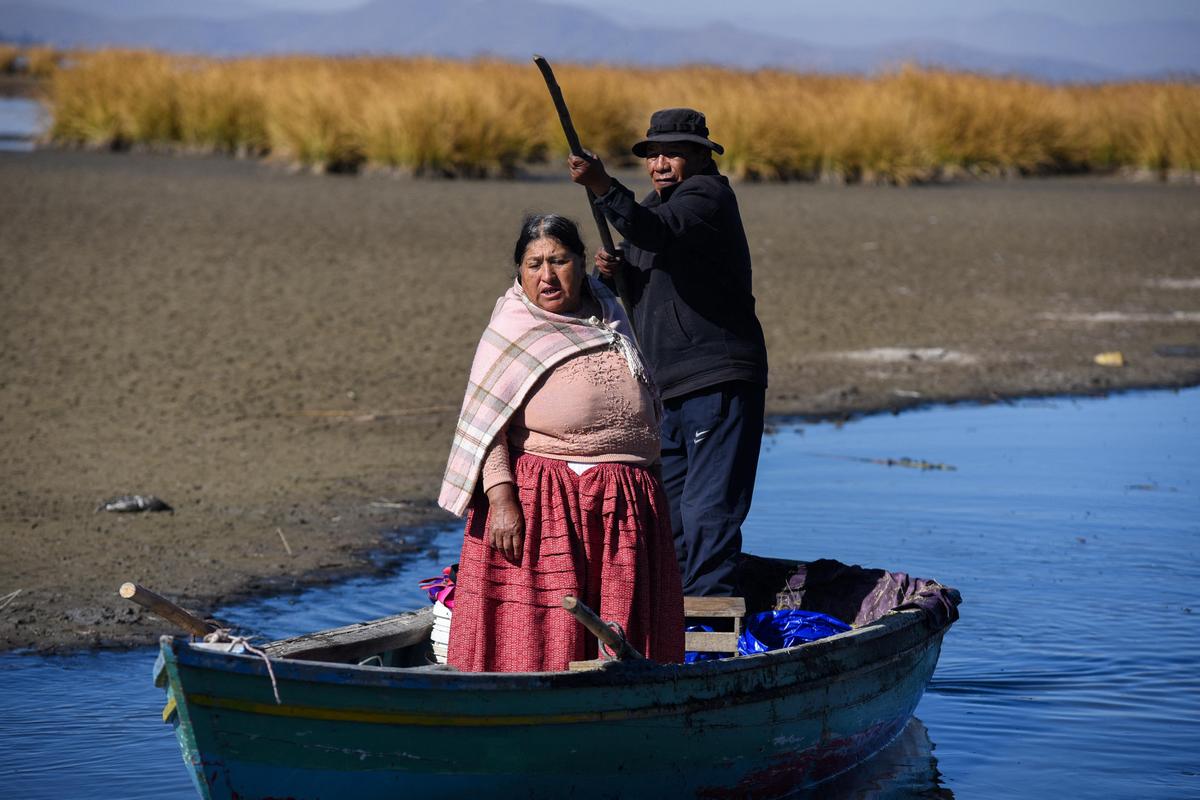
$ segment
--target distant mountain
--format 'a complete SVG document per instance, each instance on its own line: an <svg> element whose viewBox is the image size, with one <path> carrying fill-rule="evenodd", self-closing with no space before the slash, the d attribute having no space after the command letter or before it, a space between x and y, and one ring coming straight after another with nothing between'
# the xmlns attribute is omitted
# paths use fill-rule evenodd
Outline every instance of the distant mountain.
<svg viewBox="0 0 1200 800"><path fill-rule="evenodd" d="M1112 74L1135 75L1163 74L1173 72L1200 72L1200 22L1187 19L1142 20L1112 24L1079 24L1048 14L1005 12L978 18L904 19L881 15L872 17L756 16L753 8L744 15L740 24L752 31L804 37L831 47L896 47L898 42L917 41L951 43L963 49L1034 59L1094 65Z"/></svg>
<svg viewBox="0 0 1200 800"><path fill-rule="evenodd" d="M1095 80L1121 76L1088 63L1039 55L1014 54L1002 48L965 47L939 37L898 37L867 47L823 47L793 37L717 24L686 30L625 25L587 10L531 0L376 0L359 7L332 13L262 12L234 19L175 16L114 18L46 4L0 3L0 37L38 40L61 46L130 46L221 55L292 52L427 55L460 58L487 55L523 61L536 51L556 60L653 65L703 63L742 68L772 67L804 71L871 72L908 62L990 72L1020 74L1050 80Z"/></svg>
<svg viewBox="0 0 1200 800"><path fill-rule="evenodd" d="M572 61L649 64L714 63L738 66L829 64L834 58L796 40L714 26L687 32L627 28L590 12L532 0L377 0L360 7L334 13L306 13L264 12L236 20L167 17L116 19L53 6L16 3L0 3L0 33L12 38L36 38L61 46L141 46L225 55L255 52L386 53L464 57L487 55L525 59L534 52Z"/></svg>
<svg viewBox="0 0 1200 800"><path fill-rule="evenodd" d="M1114 80L1124 77L1122 73L1079 62L1074 62L1034 55L1021 55L970 48L943 40L911 39L890 42L864 50L872 55L880 66L909 63L935 66L950 65L957 69L994 74L1011 74L1036 77L1041 80L1057 82Z"/></svg>
<svg viewBox="0 0 1200 800"><path fill-rule="evenodd" d="M259 0L182 0L51 0L50 5L91 15L117 19L132 19L150 17L181 17L211 19L233 19L251 16L264 10Z"/></svg>

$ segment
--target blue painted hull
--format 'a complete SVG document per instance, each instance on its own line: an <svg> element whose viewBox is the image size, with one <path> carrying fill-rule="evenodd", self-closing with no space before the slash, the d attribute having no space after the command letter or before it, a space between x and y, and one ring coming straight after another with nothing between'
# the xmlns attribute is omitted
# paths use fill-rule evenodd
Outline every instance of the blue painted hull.
<svg viewBox="0 0 1200 800"><path fill-rule="evenodd" d="M276 705L265 664L255 656L212 652L179 639L163 639L160 676L175 707L169 716L202 798L398 798L446 796L611 798L629 796L780 797L857 765L891 741L909 720L935 667L944 630L913 609L848 633L774 653L689 665L609 668L577 673L471 674L328 664L282 659L272 661L282 703Z"/></svg>

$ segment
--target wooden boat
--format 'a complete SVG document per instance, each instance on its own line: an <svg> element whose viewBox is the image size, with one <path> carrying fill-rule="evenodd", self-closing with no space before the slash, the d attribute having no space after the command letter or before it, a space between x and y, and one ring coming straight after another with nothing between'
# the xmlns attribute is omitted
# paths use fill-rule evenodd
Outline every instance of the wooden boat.
<svg viewBox="0 0 1200 800"><path fill-rule="evenodd" d="M774 797L794 792L848 770L884 747L904 729L934 670L944 633L957 615L958 593L939 584L830 562L795 562L747 557L747 573L757 576L746 601L751 611L774 606L776 591L787 584L797 606L856 620L852 631L774 652L677 666L614 661L594 670L550 673L462 673L429 662L432 615L429 609L266 644L260 654L164 636L154 678L168 695L163 720L172 724L199 793L203 798L620 797ZM873 601L884 613L863 611Z"/></svg>

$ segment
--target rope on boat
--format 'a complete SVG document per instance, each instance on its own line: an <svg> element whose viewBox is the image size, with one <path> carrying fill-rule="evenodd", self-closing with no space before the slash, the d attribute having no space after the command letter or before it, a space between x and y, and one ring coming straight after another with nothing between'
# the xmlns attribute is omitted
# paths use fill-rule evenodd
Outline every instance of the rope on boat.
<svg viewBox="0 0 1200 800"><path fill-rule="evenodd" d="M239 644L245 651L258 656L263 660L270 678L276 704L282 705L271 661L265 652L251 644L247 636L233 636L231 630L211 620L202 620L157 594L133 582L126 582L119 588L119 594L124 598L140 605L160 617L175 624L195 636L201 636L204 642L210 644L229 644L228 653ZM17 590L4 598L0 598L0 610L22 590ZM291 549L281 530L276 529L290 555Z"/></svg>
<svg viewBox="0 0 1200 800"><path fill-rule="evenodd" d="M270 659L264 651L254 646L246 636L231 636L229 629L219 629L203 637L204 641L210 643L229 643L231 649L235 646L241 645L246 651L261 658L265 665L271 682L273 694L276 704L281 705L282 703L278 689L277 682Z"/></svg>

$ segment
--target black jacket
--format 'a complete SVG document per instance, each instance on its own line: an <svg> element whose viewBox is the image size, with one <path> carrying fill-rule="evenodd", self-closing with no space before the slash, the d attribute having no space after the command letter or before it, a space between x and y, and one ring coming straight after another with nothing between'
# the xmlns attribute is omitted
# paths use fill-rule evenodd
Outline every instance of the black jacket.
<svg viewBox="0 0 1200 800"><path fill-rule="evenodd" d="M763 331L755 313L749 251L737 201L727 179L713 167L663 191L662 197L653 191L639 206L630 190L614 179L612 189L594 201L626 240L621 244L626 261L636 269L628 270L633 317L640 346L651 366L665 400L727 381L739 379L766 386L767 362Z"/></svg>

